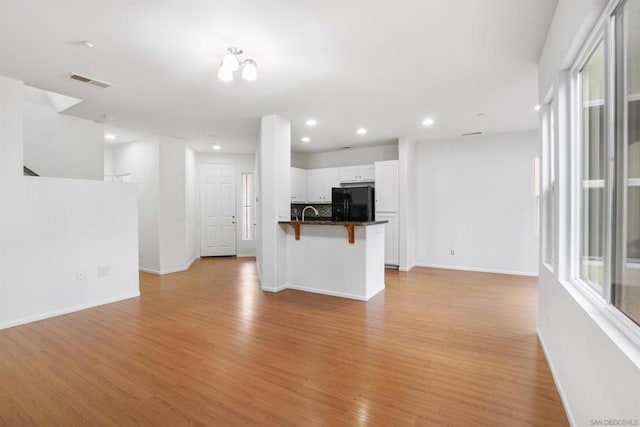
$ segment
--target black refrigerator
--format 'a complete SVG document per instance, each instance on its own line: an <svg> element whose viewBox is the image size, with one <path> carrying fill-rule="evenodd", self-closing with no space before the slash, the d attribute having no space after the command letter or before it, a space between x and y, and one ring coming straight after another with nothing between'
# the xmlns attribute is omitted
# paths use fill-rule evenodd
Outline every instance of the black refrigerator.
<svg viewBox="0 0 640 427"><path fill-rule="evenodd" d="M368 186L361 186L357 187L332 188L332 221L368 222L375 221L375 200L374 187Z"/></svg>

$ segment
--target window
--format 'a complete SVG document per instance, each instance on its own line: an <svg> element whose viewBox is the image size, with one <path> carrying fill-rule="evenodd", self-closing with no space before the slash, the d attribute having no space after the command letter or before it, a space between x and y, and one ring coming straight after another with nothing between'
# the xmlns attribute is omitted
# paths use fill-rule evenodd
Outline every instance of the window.
<svg viewBox="0 0 640 427"><path fill-rule="evenodd" d="M242 222L242 240L253 240L253 232L252 209L252 173L243 172L241 175L242 185L242 204L241 208Z"/></svg>
<svg viewBox="0 0 640 427"><path fill-rule="evenodd" d="M555 160L555 122L553 100L548 105L543 116L544 148L544 152L543 165L544 169L543 178L543 196L545 200L543 216L543 230L542 237L543 261L549 269L553 270L554 260L555 224Z"/></svg>
<svg viewBox="0 0 640 427"><path fill-rule="evenodd" d="M577 171L575 187L578 202L573 216L578 222L573 250L574 258L574 277L590 286L602 296L604 303L613 307L640 326L640 0L621 0L615 5L605 24L607 28L591 45L591 49L578 64L576 81L578 137L574 148Z"/></svg>
<svg viewBox="0 0 640 427"><path fill-rule="evenodd" d="M604 284L605 203L605 184L607 180L605 176L605 68L604 41L601 39L577 75L580 98L580 183L581 181L579 232L579 277L601 294Z"/></svg>
<svg viewBox="0 0 640 427"><path fill-rule="evenodd" d="M615 121L615 182L613 198L614 219L613 244L613 254L612 303L636 323L640 324L640 0L629 0L620 4L614 13L615 31Z"/></svg>
<svg viewBox="0 0 640 427"><path fill-rule="evenodd" d="M537 156L534 160L534 168L533 166L534 174L534 186L535 208L535 218L536 230L539 231L540 229L540 184L541 180L540 175L540 160Z"/></svg>

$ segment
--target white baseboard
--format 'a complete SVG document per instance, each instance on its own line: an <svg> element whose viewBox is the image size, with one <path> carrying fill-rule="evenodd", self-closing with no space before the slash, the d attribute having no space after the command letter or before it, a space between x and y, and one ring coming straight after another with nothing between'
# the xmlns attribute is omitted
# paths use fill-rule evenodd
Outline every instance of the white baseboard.
<svg viewBox="0 0 640 427"><path fill-rule="evenodd" d="M454 266L450 265L428 264L417 263L413 266L420 267L433 268L455 270L480 272L512 275L527 276L534 277L538 277L538 272L514 271L510 270L490 269L479 267Z"/></svg>
<svg viewBox="0 0 640 427"><path fill-rule="evenodd" d="M187 267L183 270L188 270L193 264L196 260L200 259L200 257L201 256L197 255L185 266Z"/></svg>
<svg viewBox="0 0 640 427"><path fill-rule="evenodd" d="M408 266L400 266L399 265L398 270L404 272L408 272L412 269L418 265L414 263L412 263L412 264L407 267Z"/></svg>
<svg viewBox="0 0 640 427"><path fill-rule="evenodd" d="M366 298L366 301L370 300L372 298L381 292L385 289L385 284L382 284L382 286L369 293Z"/></svg>
<svg viewBox="0 0 640 427"><path fill-rule="evenodd" d="M288 288L287 285L283 285L283 286L273 288L271 287L267 287L263 286L260 288L264 291L276 293L286 289Z"/></svg>
<svg viewBox="0 0 640 427"><path fill-rule="evenodd" d="M379 289L375 291L372 295L366 296L329 290L302 286L292 284L288 284L284 286L286 289L290 289L320 294L339 297L357 300L366 301L382 290L384 289L384 285Z"/></svg>
<svg viewBox="0 0 640 427"><path fill-rule="evenodd" d="M49 318L67 314L74 312L83 310L132 298L140 296L140 292L136 290L136 292L108 298L74 306L64 308L36 315L30 316L0 324L0 330L33 322L43 320Z"/></svg>
<svg viewBox="0 0 640 427"><path fill-rule="evenodd" d="M559 380L554 366L551 359L547 348L539 328L537 326L536 330L536 334L543 350L546 360L551 372L555 385L557 389L567 416L570 426L577 426L575 419L569 406L567 398L563 388Z"/></svg>
<svg viewBox="0 0 640 427"><path fill-rule="evenodd" d="M197 256L187 263L184 267L175 269L163 270L160 271L141 267L139 267L139 271L141 271L149 273L158 275L162 275L174 273L188 270L195 261L201 257Z"/></svg>
<svg viewBox="0 0 640 427"><path fill-rule="evenodd" d="M240 257L244 258L247 257L251 257L255 258L256 256L256 255L254 252L253 254L249 253L250 254L237 254L236 257L240 258Z"/></svg>

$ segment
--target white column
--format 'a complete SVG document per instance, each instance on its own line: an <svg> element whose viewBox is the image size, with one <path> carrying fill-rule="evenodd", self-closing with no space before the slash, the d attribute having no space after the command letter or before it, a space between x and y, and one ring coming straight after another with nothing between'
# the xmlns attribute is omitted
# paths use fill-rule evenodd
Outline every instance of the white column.
<svg viewBox="0 0 640 427"><path fill-rule="evenodd" d="M415 239L417 223L417 201L419 188L417 187L415 177L416 172L415 167L415 143L407 138L400 138L399 141L399 213L399 269L402 271L408 271L415 265L416 243Z"/></svg>
<svg viewBox="0 0 640 427"><path fill-rule="evenodd" d="M0 326L8 320L6 314L10 298L7 297L12 281L7 272L11 266L9 257L17 232L10 233L11 224L15 224L21 202L17 195L24 193L22 185L23 142L23 117L22 113L23 95L23 85L20 81L0 76Z"/></svg>
<svg viewBox="0 0 640 427"><path fill-rule="evenodd" d="M286 283L286 232L282 225L278 225L278 220L290 220L290 171L291 149L291 128L289 120L276 115L261 117L261 131L258 152L258 165L259 193L257 205L258 218L257 237L257 260L263 290L276 292L282 289Z"/></svg>

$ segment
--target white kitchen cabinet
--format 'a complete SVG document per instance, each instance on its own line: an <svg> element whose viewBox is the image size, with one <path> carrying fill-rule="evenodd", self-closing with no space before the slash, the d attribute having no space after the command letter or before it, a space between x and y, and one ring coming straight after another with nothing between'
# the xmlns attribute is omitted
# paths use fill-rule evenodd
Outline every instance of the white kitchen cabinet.
<svg viewBox="0 0 640 427"><path fill-rule="evenodd" d="M328 202L331 202L331 189L334 187L340 187L339 168L324 168L324 183L328 196Z"/></svg>
<svg viewBox="0 0 640 427"><path fill-rule="evenodd" d="M398 212L398 195L399 187L398 164L397 160L375 162L375 185L376 207L376 212Z"/></svg>
<svg viewBox="0 0 640 427"><path fill-rule="evenodd" d="M382 212L376 212L375 217L376 221L385 220L389 221L385 226L385 266L397 267L399 264L399 229L398 214L396 213Z"/></svg>
<svg viewBox="0 0 640 427"><path fill-rule="evenodd" d="M371 165L365 165L359 166L359 171L360 181L364 181L373 182L375 179L375 167L372 163Z"/></svg>
<svg viewBox="0 0 640 427"><path fill-rule="evenodd" d="M375 175L374 169L374 165L361 165L359 166L353 166L343 167L339 168L339 181L342 183L369 182L374 181Z"/></svg>
<svg viewBox="0 0 640 427"><path fill-rule="evenodd" d="M307 202L321 202L323 194L323 188L322 169L314 169L312 170L307 170Z"/></svg>
<svg viewBox="0 0 640 427"><path fill-rule="evenodd" d="M307 201L307 171L303 169L291 167L291 203L303 203Z"/></svg>
<svg viewBox="0 0 640 427"><path fill-rule="evenodd" d="M324 168L322 169L315 169L307 170L307 202L322 203L331 203L331 191L332 187L340 187L339 172L338 168Z"/></svg>

